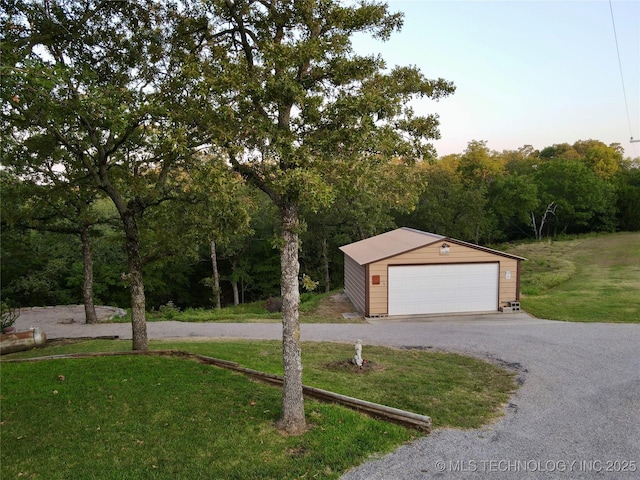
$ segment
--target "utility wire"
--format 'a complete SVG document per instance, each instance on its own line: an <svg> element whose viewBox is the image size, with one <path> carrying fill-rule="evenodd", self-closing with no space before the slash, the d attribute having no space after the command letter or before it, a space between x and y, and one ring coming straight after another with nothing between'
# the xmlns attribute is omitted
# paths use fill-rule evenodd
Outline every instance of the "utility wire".
<svg viewBox="0 0 640 480"><path fill-rule="evenodd" d="M625 85L623 72L620 53L617 35L614 17L612 4L612 0L609 0L610 11L616 47L621 80L624 99L631 141L633 142L633 134L630 117L628 104Z"/></svg>

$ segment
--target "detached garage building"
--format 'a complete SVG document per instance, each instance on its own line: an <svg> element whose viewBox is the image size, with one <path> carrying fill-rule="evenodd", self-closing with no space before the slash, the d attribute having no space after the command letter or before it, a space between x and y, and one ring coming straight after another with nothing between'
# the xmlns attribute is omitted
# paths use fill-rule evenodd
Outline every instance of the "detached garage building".
<svg viewBox="0 0 640 480"><path fill-rule="evenodd" d="M345 254L345 292L356 308L367 316L383 316L498 311L510 305L519 305L520 263L524 258L458 240L405 227L354 243L339 248Z"/></svg>

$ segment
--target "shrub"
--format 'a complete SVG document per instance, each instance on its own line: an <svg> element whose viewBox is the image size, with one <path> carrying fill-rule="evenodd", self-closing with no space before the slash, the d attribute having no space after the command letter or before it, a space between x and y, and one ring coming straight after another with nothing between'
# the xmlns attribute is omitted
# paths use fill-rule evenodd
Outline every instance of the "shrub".
<svg viewBox="0 0 640 480"><path fill-rule="evenodd" d="M0 302L0 314L1 318L0 323L0 330L13 326L13 325L19 316L19 312L14 309L10 307L4 302Z"/></svg>
<svg viewBox="0 0 640 480"><path fill-rule="evenodd" d="M266 302L266 308L269 313L274 313L281 312L282 310L282 299L280 298L275 298L271 297L273 298L268 298Z"/></svg>
<svg viewBox="0 0 640 480"><path fill-rule="evenodd" d="M175 317L179 312L180 314L180 310L171 300L165 304L159 307L158 311L164 318L171 319Z"/></svg>

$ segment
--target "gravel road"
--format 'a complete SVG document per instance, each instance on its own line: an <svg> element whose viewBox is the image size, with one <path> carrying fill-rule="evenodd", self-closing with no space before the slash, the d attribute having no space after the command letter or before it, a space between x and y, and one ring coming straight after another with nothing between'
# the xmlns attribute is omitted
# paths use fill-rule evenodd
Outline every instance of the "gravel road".
<svg viewBox="0 0 640 480"><path fill-rule="evenodd" d="M354 342L358 338L362 340L365 356L367 344L429 348L465 353L509 366L517 370L522 384L505 409L505 416L496 423L477 430L440 429L385 456L369 461L345 474L343 480L408 479L640 479L640 324L569 323L534 319L521 313L510 315L475 315L459 317L371 321L367 324L303 324L302 340ZM153 322L148 324L149 338L189 337L266 338L277 339L281 337L280 324L196 324L177 322ZM109 324L87 325L69 312L60 316L51 311L36 321L25 311L15 325L20 329L36 324L41 325L48 338L118 336L131 339L131 327L127 324Z"/></svg>

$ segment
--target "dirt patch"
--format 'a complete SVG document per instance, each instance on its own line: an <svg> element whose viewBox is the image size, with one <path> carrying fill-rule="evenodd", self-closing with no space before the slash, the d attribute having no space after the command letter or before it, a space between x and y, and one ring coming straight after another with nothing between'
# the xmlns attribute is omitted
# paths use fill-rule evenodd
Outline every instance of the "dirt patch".
<svg viewBox="0 0 640 480"><path fill-rule="evenodd" d="M325 364L325 368L331 371L358 374L365 374L380 371L384 371L385 367L374 362L368 361L365 359L363 364L360 368L349 360L336 361Z"/></svg>
<svg viewBox="0 0 640 480"><path fill-rule="evenodd" d="M331 295L323 299L320 303L315 313L315 315L338 320L343 320L346 318L358 319L363 317L357 313L353 305L345 293L336 293L338 294Z"/></svg>

